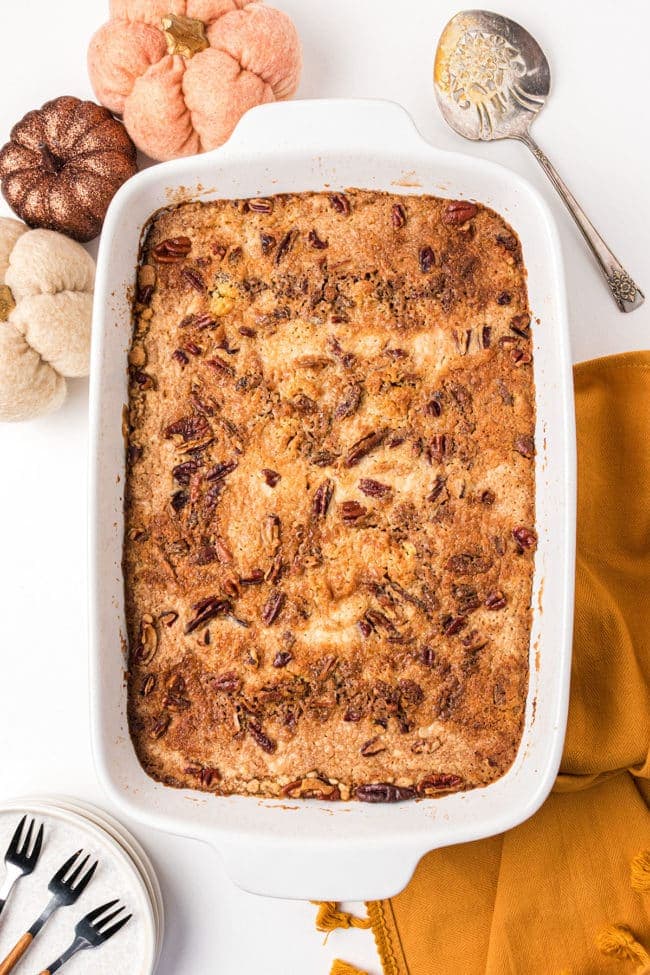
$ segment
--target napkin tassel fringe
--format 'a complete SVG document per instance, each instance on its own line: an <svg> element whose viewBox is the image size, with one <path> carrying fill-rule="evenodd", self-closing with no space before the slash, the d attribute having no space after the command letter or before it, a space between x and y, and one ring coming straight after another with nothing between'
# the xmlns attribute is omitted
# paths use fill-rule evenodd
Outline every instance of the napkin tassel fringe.
<svg viewBox="0 0 650 975"><path fill-rule="evenodd" d="M347 929L351 928L366 929L370 928L370 922L369 918L360 918L350 913L339 910L336 902L312 902L318 905L318 911L315 924L317 929L328 934L337 929Z"/></svg>
<svg viewBox="0 0 650 975"><path fill-rule="evenodd" d="M366 975L368 974L350 964L339 959L335 959L330 970L330 975Z"/></svg>
<svg viewBox="0 0 650 975"><path fill-rule="evenodd" d="M630 879L632 888L637 892L646 894L650 894L650 849L642 851L633 858L630 869Z"/></svg>
<svg viewBox="0 0 650 975"><path fill-rule="evenodd" d="M602 953L620 961L630 961L638 964L637 975L647 975L650 971L650 955L639 941L637 941L632 931L628 926L621 924L606 927L599 935L597 939L597 946Z"/></svg>

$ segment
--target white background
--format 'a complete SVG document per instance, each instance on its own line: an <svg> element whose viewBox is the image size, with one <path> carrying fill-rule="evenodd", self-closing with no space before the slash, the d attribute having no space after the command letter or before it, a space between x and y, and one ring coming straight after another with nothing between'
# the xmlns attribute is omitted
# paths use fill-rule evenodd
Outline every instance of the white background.
<svg viewBox="0 0 650 975"><path fill-rule="evenodd" d="M29 792L65 792L106 805L94 776L88 729L86 519L87 382L76 381L64 408L51 418L29 424L0 426L0 646L4 668L0 680L0 799ZM650 6L646 0L504 0L498 9L527 25L548 52L554 78L551 102L535 125L535 133L601 232L641 286L650 295L650 194L647 83ZM446 0L276 0L295 20L304 42L305 66L299 97L340 96L387 97L407 106L424 135L439 146L480 154L508 165L534 182L549 200L558 220L566 256L574 354L576 360L647 346L650 333L650 302L630 316L620 315L573 225L527 150L516 142L487 145L464 143L444 126L435 105L431 85L433 51L441 29L458 8ZM212 851L191 841L155 834L129 824L151 854L163 884L169 924L159 975L327 975L332 957L340 956L380 975L370 935L365 932L335 932L326 944L313 927L314 908L309 904L264 900L233 888ZM85 67L86 42L105 17L108 0L0 0L0 145L23 113L62 93L92 98Z"/></svg>

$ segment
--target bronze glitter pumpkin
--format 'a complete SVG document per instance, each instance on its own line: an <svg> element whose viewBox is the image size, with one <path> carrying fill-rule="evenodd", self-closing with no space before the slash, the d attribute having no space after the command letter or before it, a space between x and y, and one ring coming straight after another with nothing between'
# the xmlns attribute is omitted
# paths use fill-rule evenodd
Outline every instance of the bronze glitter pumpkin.
<svg viewBox="0 0 650 975"><path fill-rule="evenodd" d="M123 126L108 110L90 101L82 101L72 96L63 96L47 103L39 110L31 111L12 128L10 140L0 151L0 177L3 195L15 213L29 225L59 231L84 243L99 235L111 199L122 184L137 171L135 147Z"/></svg>

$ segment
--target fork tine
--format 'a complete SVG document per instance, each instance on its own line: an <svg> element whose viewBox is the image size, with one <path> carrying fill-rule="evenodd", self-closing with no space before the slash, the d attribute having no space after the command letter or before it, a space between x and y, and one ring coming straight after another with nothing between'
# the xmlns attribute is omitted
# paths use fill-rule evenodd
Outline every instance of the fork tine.
<svg viewBox="0 0 650 975"><path fill-rule="evenodd" d="M116 910L98 920L94 926L97 932L101 934L104 928L119 915L123 913L125 909L123 905L120 905Z"/></svg>
<svg viewBox="0 0 650 975"><path fill-rule="evenodd" d="M58 882L63 881L71 867L83 851L82 850L78 850L68 859L54 876L53 880Z"/></svg>
<svg viewBox="0 0 650 975"><path fill-rule="evenodd" d="M102 932L101 936L104 942L110 938L125 926L130 919L131 919L133 915L129 914L106 931Z"/></svg>
<svg viewBox="0 0 650 975"><path fill-rule="evenodd" d="M30 858L34 863L38 860L41 851L44 834L44 826L42 823L37 834L33 849Z"/></svg>
<svg viewBox="0 0 650 975"><path fill-rule="evenodd" d="M94 875L98 865L98 861L95 862L86 873L79 881L74 888L74 893L78 896L80 896L88 885ZM88 858L87 857L82 866L84 865Z"/></svg>
<svg viewBox="0 0 650 975"><path fill-rule="evenodd" d="M31 844L35 822L36 821L32 818L29 825L26 836L25 836L21 845L20 855L28 858L29 851Z"/></svg>
<svg viewBox="0 0 650 975"><path fill-rule="evenodd" d="M6 854L7 857L15 856L17 854L23 828L28 816L24 815L17 827L14 833Z"/></svg>
<svg viewBox="0 0 650 975"><path fill-rule="evenodd" d="M68 887L72 888L76 880L87 863L90 858L90 855L86 855L84 859L79 862L76 866L73 872L66 878L65 882Z"/></svg>
<svg viewBox="0 0 650 975"><path fill-rule="evenodd" d="M118 903L118 899L115 899L95 909L88 914L84 918L87 922L92 923L96 921L98 917L104 913Z"/></svg>

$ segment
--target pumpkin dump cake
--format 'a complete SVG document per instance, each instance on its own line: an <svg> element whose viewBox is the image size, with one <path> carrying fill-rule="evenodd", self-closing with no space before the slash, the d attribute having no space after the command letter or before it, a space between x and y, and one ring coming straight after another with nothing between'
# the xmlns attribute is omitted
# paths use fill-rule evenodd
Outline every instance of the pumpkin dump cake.
<svg viewBox="0 0 650 975"><path fill-rule="evenodd" d="M515 757L522 731L527 687L534 549L534 401L529 310L520 241L493 210L467 202L359 191L179 205L154 216L145 241L139 270L130 365L125 571L129 642L129 713L132 738L145 771L163 783L217 792L380 802L435 795L485 785L505 773Z"/></svg>

